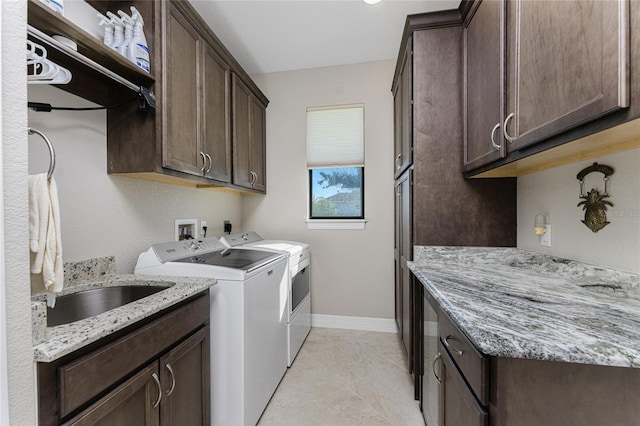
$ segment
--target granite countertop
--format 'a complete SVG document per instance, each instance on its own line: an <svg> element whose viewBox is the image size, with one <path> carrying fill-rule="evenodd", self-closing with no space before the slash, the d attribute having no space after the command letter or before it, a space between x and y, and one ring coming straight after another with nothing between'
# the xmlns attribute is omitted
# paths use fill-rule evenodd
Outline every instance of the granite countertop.
<svg viewBox="0 0 640 426"><path fill-rule="evenodd" d="M408 262L408 266L439 303L443 311L447 313L480 351L487 355L494 356L640 368L640 275L622 272L573 261L513 248L456 247L437 247L415 246L414 251L414 262Z"/></svg>
<svg viewBox="0 0 640 426"><path fill-rule="evenodd" d="M95 316L67 324L51 327L46 327L46 314L45 295L36 295L32 297L32 312L34 339L33 353L35 362L50 362L59 358L171 306L206 290L215 284L215 280L210 278L166 277L131 275L117 275L113 273L100 273L98 277L92 277L89 271L89 278L85 277L78 283L66 286L60 296L79 291L110 286L143 285L167 287L166 289L154 294ZM67 264L65 264L65 274L67 274Z"/></svg>

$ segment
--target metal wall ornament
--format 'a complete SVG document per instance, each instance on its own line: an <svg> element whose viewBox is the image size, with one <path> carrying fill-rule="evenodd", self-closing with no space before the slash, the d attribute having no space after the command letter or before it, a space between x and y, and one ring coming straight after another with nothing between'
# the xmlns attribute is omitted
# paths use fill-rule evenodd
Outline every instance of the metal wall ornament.
<svg viewBox="0 0 640 426"><path fill-rule="evenodd" d="M610 176L614 173L614 169L610 166L600 165L597 162L592 165L580 171L576 176L580 184L580 198L584 200L579 202L577 206L582 206L585 211L585 218L581 222L585 224L592 232L596 233L609 224L606 217L607 207L615 205L607 199L609 196L608 190ZM598 189L594 188L584 195L584 177L593 172L599 172L604 174L604 192L600 193Z"/></svg>

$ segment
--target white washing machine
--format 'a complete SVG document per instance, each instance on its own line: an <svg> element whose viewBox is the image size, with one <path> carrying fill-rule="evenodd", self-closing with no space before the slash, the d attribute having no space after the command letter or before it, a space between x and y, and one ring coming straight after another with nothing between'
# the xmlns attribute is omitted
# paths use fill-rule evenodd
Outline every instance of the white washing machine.
<svg viewBox="0 0 640 426"><path fill-rule="evenodd" d="M307 243L280 240L266 240L252 230L251 232L226 235L219 239L228 247L251 247L263 249L276 250L287 254L289 268L287 299L287 340L288 366L291 366L295 358L311 329L311 305L310 282L310 249Z"/></svg>
<svg viewBox="0 0 640 426"><path fill-rule="evenodd" d="M135 270L135 274L205 277L214 277L218 283L210 289L211 316L210 320L211 340L211 417L213 425L255 425L287 369L287 315L286 290L288 286L288 275L287 258L283 253L247 247L228 248L215 238L181 241L154 245L140 255Z"/></svg>

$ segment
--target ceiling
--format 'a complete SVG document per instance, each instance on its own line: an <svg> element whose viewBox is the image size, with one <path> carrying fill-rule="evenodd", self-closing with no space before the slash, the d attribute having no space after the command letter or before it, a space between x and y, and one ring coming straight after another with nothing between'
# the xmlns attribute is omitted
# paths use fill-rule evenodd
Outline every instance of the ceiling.
<svg viewBox="0 0 640 426"><path fill-rule="evenodd" d="M419 1L385 0L371 7L360 0L190 0L194 7L209 25L248 74L257 74L396 59L406 16L410 14L457 8L461 0L423 0Z"/></svg>

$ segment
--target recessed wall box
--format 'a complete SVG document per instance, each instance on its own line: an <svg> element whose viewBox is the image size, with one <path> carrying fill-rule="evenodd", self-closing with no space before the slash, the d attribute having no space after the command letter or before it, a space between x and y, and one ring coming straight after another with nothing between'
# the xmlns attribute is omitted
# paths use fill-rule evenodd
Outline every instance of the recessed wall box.
<svg viewBox="0 0 640 426"><path fill-rule="evenodd" d="M181 241L187 239L198 239L198 234L197 219L175 219L175 241Z"/></svg>

